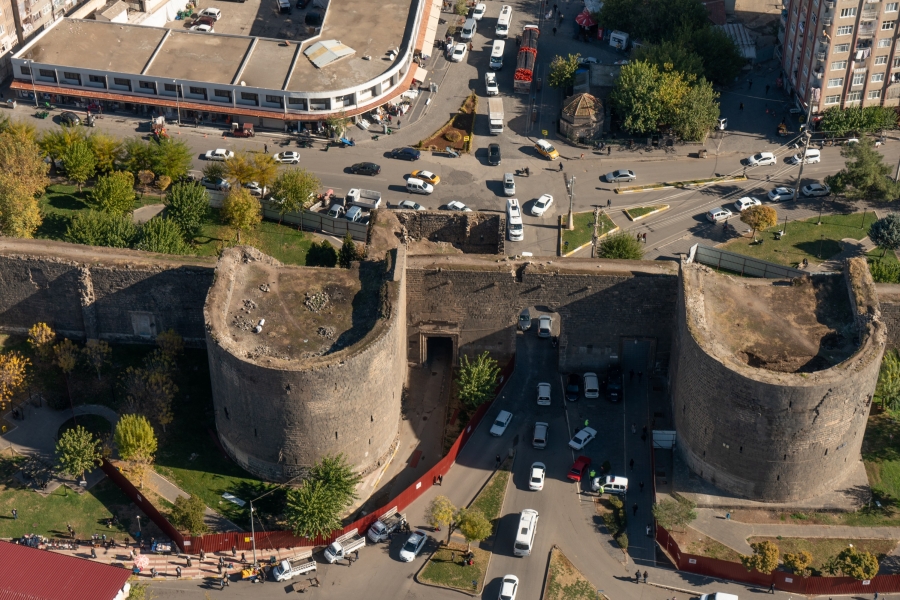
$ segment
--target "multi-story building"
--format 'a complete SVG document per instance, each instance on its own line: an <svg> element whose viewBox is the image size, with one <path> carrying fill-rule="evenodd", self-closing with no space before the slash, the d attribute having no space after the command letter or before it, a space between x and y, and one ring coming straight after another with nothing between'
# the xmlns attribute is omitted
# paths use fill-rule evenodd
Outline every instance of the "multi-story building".
<svg viewBox="0 0 900 600"><path fill-rule="evenodd" d="M897 106L900 101L900 49L898 45L898 26L900 2L896 0L783 0L787 7L782 13L779 34L780 47L776 55L780 54L785 86L797 99L803 108L819 112L831 107L868 106Z"/></svg>

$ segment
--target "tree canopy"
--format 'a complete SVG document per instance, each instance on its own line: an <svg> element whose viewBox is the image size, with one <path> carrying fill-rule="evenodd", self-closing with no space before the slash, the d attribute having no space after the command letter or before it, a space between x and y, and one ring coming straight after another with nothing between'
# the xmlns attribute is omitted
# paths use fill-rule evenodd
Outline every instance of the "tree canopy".
<svg viewBox="0 0 900 600"><path fill-rule="evenodd" d="M350 268L352 262L359 260L362 256L354 241L350 232L348 232L345 236L341 247L338 253L337 260L338 265L342 268Z"/></svg>
<svg viewBox="0 0 900 600"><path fill-rule="evenodd" d="M755 240L755 234L757 230L763 230L777 224L777 213L773 207L766 205L756 205L748 208L740 213L740 221L750 226L753 230L752 236Z"/></svg>
<svg viewBox="0 0 900 600"><path fill-rule="evenodd" d="M262 219L260 202L249 193L247 189L235 186L230 189L224 201L222 210L225 220L237 233L238 244L241 240L241 234L255 227Z"/></svg>
<svg viewBox="0 0 900 600"><path fill-rule="evenodd" d="M200 535L207 532L209 528L204 521L204 517L206 506L202 499L196 495L192 495L187 497L182 496L177 497L170 512L171 522L182 530L188 531L193 535Z"/></svg>
<svg viewBox="0 0 900 600"><path fill-rule="evenodd" d="M171 254L184 254L187 250L184 241L184 235L178 224L172 218L164 218L156 217L146 222L139 230L139 239L136 245L137 249L153 252Z"/></svg>
<svg viewBox="0 0 900 600"><path fill-rule="evenodd" d="M132 246L137 238L138 230L130 216L120 215L93 210L89 210L75 214L69 223L64 236L67 242L96 246L102 246L120 248L127 248Z"/></svg>
<svg viewBox="0 0 900 600"><path fill-rule="evenodd" d="M882 258L888 249L894 251L900 248L900 216L895 213L889 213L884 217L876 220L869 226L868 236L873 243L878 247L883 249Z"/></svg>
<svg viewBox="0 0 900 600"><path fill-rule="evenodd" d="M493 399L500 370L497 361L489 356L489 352L485 351L472 360L465 354L460 358L458 375L456 381L459 398L466 407L473 410L484 403Z"/></svg>
<svg viewBox="0 0 900 600"><path fill-rule="evenodd" d="M749 556L742 555L740 559L742 563L748 571L755 570L764 574L770 574L778 567L779 557L779 549L777 545L768 541L764 541L750 544L753 550L753 554Z"/></svg>
<svg viewBox="0 0 900 600"><path fill-rule="evenodd" d="M844 145L841 150L841 155L845 160L845 167L838 173L825 177L825 181L835 193L851 199L875 201L893 201L900 197L900 183L894 181L891 176L892 167L884 162L884 156L875 149L873 140L863 136L857 143Z"/></svg>
<svg viewBox="0 0 900 600"><path fill-rule="evenodd" d="M126 171L115 171L105 175L100 175L89 195L89 200L92 205L101 211L115 215L125 215L133 212L135 199L134 184L134 175Z"/></svg>
<svg viewBox="0 0 900 600"><path fill-rule="evenodd" d="M684 498L679 497L675 499L666 499L653 505L652 510L652 514L657 521L664 529L669 530L682 529L696 519L697 515L695 509L697 505L693 502Z"/></svg>
<svg viewBox="0 0 900 600"><path fill-rule="evenodd" d="M642 242L637 241L636 237L628 232L619 232L603 237L600 241L597 250L597 255L602 258L634 260L642 260L644 249Z"/></svg>
<svg viewBox="0 0 900 600"><path fill-rule="evenodd" d="M175 183L168 191L165 200L167 217L178 225L184 237L184 242L190 242L199 234L203 223L209 212L209 194L203 186L196 182Z"/></svg>
<svg viewBox="0 0 900 600"><path fill-rule="evenodd" d="M95 174L96 168L96 161L93 153L87 141L80 140L68 146L62 156L62 161L68 178L77 184L80 192L83 184Z"/></svg>
<svg viewBox="0 0 900 600"><path fill-rule="evenodd" d="M287 213L299 213L310 205L321 186L321 180L312 172L302 168L293 167L287 169L279 174L272 185L271 199L278 208L280 219Z"/></svg>
<svg viewBox="0 0 900 600"><path fill-rule="evenodd" d="M548 84L554 88L566 88L574 83L575 73L579 66L578 61L580 54L570 54L566 57L558 55L551 60L548 76Z"/></svg>
<svg viewBox="0 0 900 600"><path fill-rule="evenodd" d="M99 448L101 442L94 438L93 434L78 424L76 427L65 430L56 444L56 453L61 470L73 477L83 478L85 472L92 470L101 459Z"/></svg>
<svg viewBox="0 0 900 600"><path fill-rule="evenodd" d="M896 129L898 117L895 107L869 106L865 107L857 106L853 106L842 109L838 107L830 107L821 113L822 118L818 126L818 130L832 136L841 137L851 134L858 135L883 130Z"/></svg>

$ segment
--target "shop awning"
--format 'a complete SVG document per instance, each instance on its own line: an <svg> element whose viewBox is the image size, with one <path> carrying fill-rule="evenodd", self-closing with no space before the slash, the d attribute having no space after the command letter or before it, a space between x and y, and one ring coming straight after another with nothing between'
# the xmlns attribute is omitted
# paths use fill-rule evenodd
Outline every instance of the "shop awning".
<svg viewBox="0 0 900 600"><path fill-rule="evenodd" d="M415 72L413 78L415 81L424 82L427 75L427 70L420 66L416 66Z"/></svg>
<svg viewBox="0 0 900 600"><path fill-rule="evenodd" d="M429 15L425 30L425 34L422 45L420 48L421 54L426 57L431 57L434 46L439 22L440 13L442 5L442 0L434 0Z"/></svg>

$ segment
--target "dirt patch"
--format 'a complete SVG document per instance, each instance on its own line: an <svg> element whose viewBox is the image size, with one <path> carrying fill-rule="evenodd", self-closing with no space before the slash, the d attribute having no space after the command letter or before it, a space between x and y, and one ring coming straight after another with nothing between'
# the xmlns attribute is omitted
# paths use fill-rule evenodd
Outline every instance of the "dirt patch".
<svg viewBox="0 0 900 600"><path fill-rule="evenodd" d="M544 600L609 600L606 596L595 589L593 585L569 560L558 547L554 546L551 553L545 588Z"/></svg>
<svg viewBox="0 0 900 600"><path fill-rule="evenodd" d="M461 151L468 152L471 148L472 132L473 134L477 108L477 97L473 94L467 97L457 114L450 118L447 123L430 137L420 142L418 146L420 149L433 150L442 150L448 146Z"/></svg>
<svg viewBox="0 0 900 600"><path fill-rule="evenodd" d="M737 551L706 535L688 526L683 532L671 531L670 535L674 538L682 552L707 557L734 562L739 562L741 556Z"/></svg>
<svg viewBox="0 0 900 600"><path fill-rule="evenodd" d="M703 277L705 316L718 337L717 343L725 347L735 359L750 366L779 372L800 373L824 370L845 360L857 349L858 343L848 292L843 276L837 275L787 281L751 280L720 276Z"/></svg>

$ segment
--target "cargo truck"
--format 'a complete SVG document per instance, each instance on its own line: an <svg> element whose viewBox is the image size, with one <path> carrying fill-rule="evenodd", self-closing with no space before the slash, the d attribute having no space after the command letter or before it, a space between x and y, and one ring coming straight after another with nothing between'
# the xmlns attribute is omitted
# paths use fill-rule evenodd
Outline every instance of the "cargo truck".
<svg viewBox="0 0 900 600"><path fill-rule="evenodd" d="M490 133L493 135L501 134L504 130L504 113L502 99L499 97L491 97L488 99L489 111L489 117Z"/></svg>
<svg viewBox="0 0 900 600"><path fill-rule="evenodd" d="M324 552L324 556L328 563L333 564L338 560L345 559L352 553L365 546L366 538L358 534L358 529L354 528L353 530L337 538L333 543L328 546Z"/></svg>
<svg viewBox="0 0 900 600"><path fill-rule="evenodd" d="M406 515L397 513L397 507L394 507L379 518L370 528L368 532L368 539L374 543L377 543L389 539L391 533L400 529L406 522Z"/></svg>
<svg viewBox="0 0 900 600"><path fill-rule="evenodd" d="M272 569L273 576L276 581L286 581L298 575L304 574L316 570L316 563L312 558L312 552L310 551L283 560Z"/></svg>

